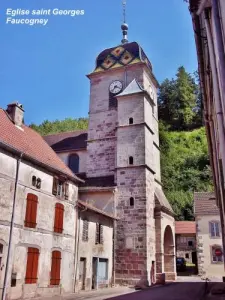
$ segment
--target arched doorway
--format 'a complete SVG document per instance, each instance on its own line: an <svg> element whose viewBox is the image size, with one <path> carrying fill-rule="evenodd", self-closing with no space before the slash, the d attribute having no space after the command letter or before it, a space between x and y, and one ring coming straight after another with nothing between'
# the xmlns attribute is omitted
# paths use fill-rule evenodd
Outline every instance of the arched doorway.
<svg viewBox="0 0 225 300"><path fill-rule="evenodd" d="M175 271L174 268L174 257L175 259L174 252L174 242L172 230L170 226L169 225L165 228L164 237L164 272L166 273L173 273L173 275ZM166 279L168 279L173 276L172 274L167 276L167 274L166 275Z"/></svg>

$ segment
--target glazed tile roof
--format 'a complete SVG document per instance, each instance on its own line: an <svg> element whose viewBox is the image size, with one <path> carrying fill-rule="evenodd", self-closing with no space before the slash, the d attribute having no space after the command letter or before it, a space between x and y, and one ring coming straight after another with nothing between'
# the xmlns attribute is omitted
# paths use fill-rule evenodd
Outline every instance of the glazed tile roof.
<svg viewBox="0 0 225 300"><path fill-rule="evenodd" d="M87 134L87 130L75 130L77 131L66 132L49 135L43 136L44 140L48 143L48 145L52 147L53 150L57 152L61 152L71 150L75 150L86 149L87 147L87 140L88 136Z"/></svg>
<svg viewBox="0 0 225 300"><path fill-rule="evenodd" d="M196 223L193 221L176 221L175 224L175 233L178 234L196 234Z"/></svg>
<svg viewBox="0 0 225 300"><path fill-rule="evenodd" d="M87 208L88 209L96 212L97 213L101 214L110 218L118 220L116 219L119 219L114 216L105 212L104 211L99 209L88 203L80 200L78 200L78 204L81 208L82 206Z"/></svg>
<svg viewBox="0 0 225 300"><path fill-rule="evenodd" d="M0 108L0 142L4 145L17 151L24 154L24 158L29 158L47 167L49 167L59 172L69 176L79 181L83 181L75 176L72 171L68 168L58 156L44 140L39 134L32 129L24 125L19 128L15 126L10 117L6 111Z"/></svg>
<svg viewBox="0 0 225 300"><path fill-rule="evenodd" d="M216 201L214 193L206 192L198 192L194 193L194 209L195 215L217 215L219 214L219 210L216 204Z"/></svg>

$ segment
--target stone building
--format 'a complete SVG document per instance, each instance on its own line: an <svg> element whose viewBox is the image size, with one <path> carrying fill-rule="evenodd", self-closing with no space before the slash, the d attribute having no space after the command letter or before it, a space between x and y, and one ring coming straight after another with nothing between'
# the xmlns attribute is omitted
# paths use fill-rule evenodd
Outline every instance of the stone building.
<svg viewBox="0 0 225 300"><path fill-rule="evenodd" d="M198 59L198 69L199 73L204 111L204 118L208 143L210 161L213 177L216 199L220 214L223 234L223 248L225 252L225 205L224 190L225 186L224 182L225 174L225 134L224 130L225 126L225 43L225 0L189 0L189 7L192 19L196 45L196 51Z"/></svg>
<svg viewBox="0 0 225 300"><path fill-rule="evenodd" d="M196 223L193 221L176 221L175 224L175 228L176 248L176 256L179 257L185 258L186 262L190 263L197 264L196 243Z"/></svg>
<svg viewBox="0 0 225 300"><path fill-rule="evenodd" d="M11 246L9 258L6 295L8 299L17 299L65 293L70 293L74 291L75 265L75 247L76 215L75 207L78 195L78 183L82 182L59 158L37 132L22 124L24 111L21 105L14 103L7 106L7 110L0 109L0 289L2 293L7 266L8 250ZM11 222L15 223L11 231L12 237L10 235ZM15 196L15 206L13 206L14 200ZM14 220L11 219L14 214Z"/></svg>
<svg viewBox="0 0 225 300"><path fill-rule="evenodd" d="M126 37L128 26L123 23L122 28L124 37L121 45L106 49L97 56L95 68L88 76L90 84L89 126L87 131L68 132L44 137L49 144L74 173L85 179L85 184L79 185L79 199L119 218L115 232L115 283L123 283L134 284L141 279L150 281L150 275L152 266L157 278L165 271L167 280L174 280L176 276L175 271L175 230L173 212L162 190L161 178L157 102L157 93L158 83L154 75L151 63L143 50L137 42L128 43Z"/></svg>
<svg viewBox="0 0 225 300"><path fill-rule="evenodd" d="M194 211L195 215L197 232L196 231L197 245L197 250L198 270L200 275L208 277L220 277L224 276L224 257L222 247L222 235L220 217L218 208L216 204L216 199L214 193L206 193L203 192L199 193L194 193Z"/></svg>
<svg viewBox="0 0 225 300"><path fill-rule="evenodd" d="M76 290L89 290L112 286L114 283L113 271L115 262L113 252L114 245L113 241L115 224L116 218L114 218L110 215L100 210L85 202L78 201L79 213L79 217L78 230L79 234L78 241L78 260L76 280Z"/></svg>

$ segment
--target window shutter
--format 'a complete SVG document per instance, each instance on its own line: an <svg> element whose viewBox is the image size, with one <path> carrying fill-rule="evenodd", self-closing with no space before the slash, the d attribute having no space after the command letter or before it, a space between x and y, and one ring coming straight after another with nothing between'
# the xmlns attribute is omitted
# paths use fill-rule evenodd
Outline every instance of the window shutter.
<svg viewBox="0 0 225 300"><path fill-rule="evenodd" d="M100 234L99 225L100 224L96 223L96 239L95 243L98 244L99 244L99 236Z"/></svg>
<svg viewBox="0 0 225 300"><path fill-rule="evenodd" d="M215 233L218 238L220 236L219 223L215 223Z"/></svg>
<svg viewBox="0 0 225 300"><path fill-rule="evenodd" d="M103 244L103 225L100 225L100 244Z"/></svg>
<svg viewBox="0 0 225 300"><path fill-rule="evenodd" d="M64 196L65 194L65 199L68 200L69 198L69 184L67 183L65 183L65 192Z"/></svg>
<svg viewBox="0 0 225 300"><path fill-rule="evenodd" d="M54 228L54 232L61 233L63 232L63 228L64 212L64 206L62 204L58 203L56 203L55 210L55 215Z"/></svg>
<svg viewBox="0 0 225 300"><path fill-rule="evenodd" d="M32 194L28 194L27 197L26 215L25 216L25 225L26 227L35 228L36 226L37 208L38 201L38 197L37 196Z"/></svg>
<svg viewBox="0 0 225 300"><path fill-rule="evenodd" d="M27 261L26 272L25 283L28 284L36 283L37 281L38 262L39 258L39 250L35 248L30 248L29 246L27 254Z"/></svg>
<svg viewBox="0 0 225 300"><path fill-rule="evenodd" d="M88 242L88 236L89 224L88 220L83 220L83 229L82 240L86 242L87 240Z"/></svg>
<svg viewBox="0 0 225 300"><path fill-rule="evenodd" d="M50 284L53 285L59 285L60 283L60 277L61 259L61 252L59 251L53 251L52 254L52 260L51 271L51 275Z"/></svg>
<svg viewBox="0 0 225 300"><path fill-rule="evenodd" d="M53 184L52 193L53 195L57 195L57 190L58 182L58 178L54 177L53 180Z"/></svg>

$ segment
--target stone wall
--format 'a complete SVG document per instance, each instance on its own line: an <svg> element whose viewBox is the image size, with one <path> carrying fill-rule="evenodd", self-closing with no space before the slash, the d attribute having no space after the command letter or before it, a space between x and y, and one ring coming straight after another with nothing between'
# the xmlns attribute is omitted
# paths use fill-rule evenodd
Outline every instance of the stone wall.
<svg viewBox="0 0 225 300"><path fill-rule="evenodd" d="M220 219L219 215L210 215L208 216L198 216L196 217L197 243L197 250L198 268L199 274L203 276L214 276L219 277L224 276L224 266L223 262L219 262L215 263L212 262L211 247L214 245L218 245L222 247L222 238L221 236L217 238L210 238L209 223L211 221L218 221L220 224Z"/></svg>
<svg viewBox="0 0 225 300"><path fill-rule="evenodd" d="M23 161L20 165L15 211L15 223L13 231L12 250L9 270L9 274L16 273L16 286L9 288L7 292L9 298L14 299L63 293L69 293L73 291L74 279L74 258L75 236L75 221L76 215L74 206L77 199L78 189L74 184L70 183L69 188L69 200L57 199L52 193L53 175L39 168ZM15 176L16 172L16 160L7 153L0 152L0 166L1 164L0 176L0 239L3 246L3 264L1 274L1 279L3 279L9 238L9 227L11 218ZM27 247L36 247L40 251L38 267L38 277L37 284L25 284L25 279L27 255ZM37 224L36 228L28 228L24 226L26 207L26 200L28 192L34 194L38 197L37 220ZM56 287L50 286L51 254L53 250L57 250L61 251L62 260L61 263L61 277L60 286ZM55 208L55 203L62 203L64 206L64 213L63 234L53 232ZM38 189L32 186L32 175L41 178L42 182L41 189ZM11 282L11 276L9 276L9 286Z"/></svg>

